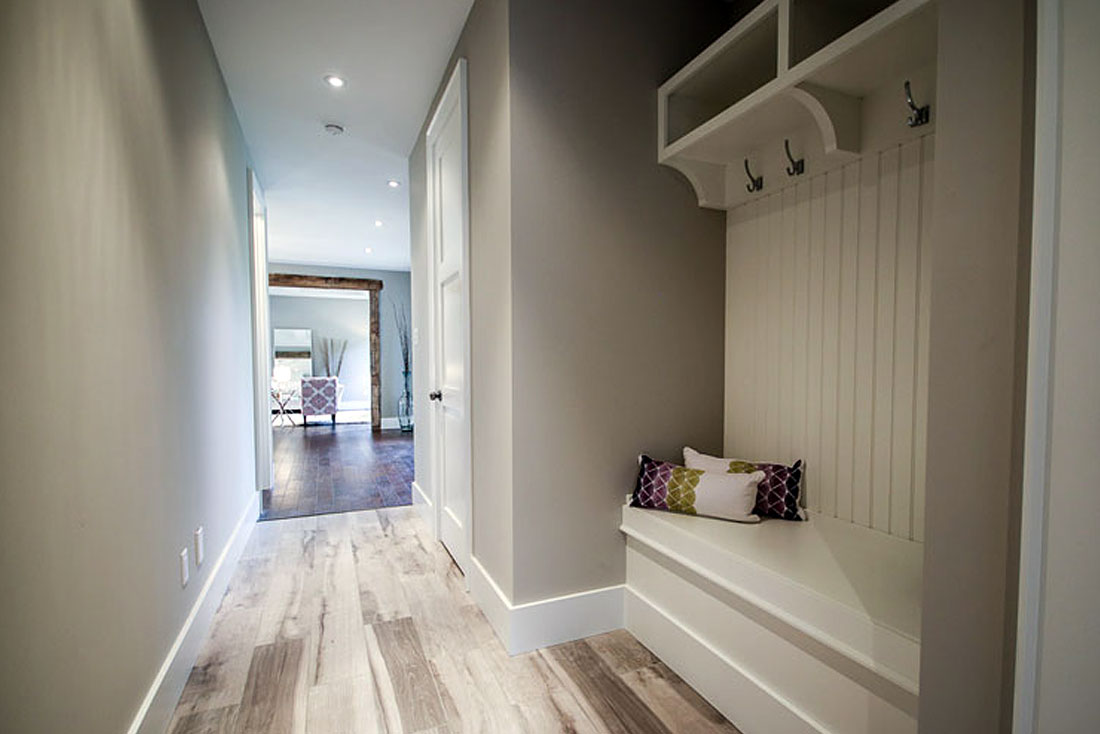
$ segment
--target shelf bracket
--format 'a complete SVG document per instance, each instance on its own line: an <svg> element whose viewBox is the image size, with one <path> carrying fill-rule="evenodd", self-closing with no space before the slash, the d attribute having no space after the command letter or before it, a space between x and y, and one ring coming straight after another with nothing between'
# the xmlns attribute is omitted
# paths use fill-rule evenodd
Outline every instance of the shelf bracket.
<svg viewBox="0 0 1100 734"><path fill-rule="evenodd" d="M859 155L861 151L861 99L809 83L803 83L789 88L783 92L804 106L813 118L821 133L824 151L827 155L837 153L853 155Z"/></svg>
<svg viewBox="0 0 1100 734"><path fill-rule="evenodd" d="M726 190L725 167L718 164L688 159L677 158L665 159L662 163L678 171L688 180L696 194L699 207L723 210L726 208Z"/></svg>

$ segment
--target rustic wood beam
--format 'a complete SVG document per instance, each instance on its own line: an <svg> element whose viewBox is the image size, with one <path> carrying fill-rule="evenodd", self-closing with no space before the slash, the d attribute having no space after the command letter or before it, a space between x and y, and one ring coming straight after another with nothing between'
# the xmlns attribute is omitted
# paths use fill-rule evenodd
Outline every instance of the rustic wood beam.
<svg viewBox="0 0 1100 734"><path fill-rule="evenodd" d="M269 285L276 287L294 287L351 290L381 291L384 283L380 280L360 278L319 276L284 273L269 273Z"/></svg>

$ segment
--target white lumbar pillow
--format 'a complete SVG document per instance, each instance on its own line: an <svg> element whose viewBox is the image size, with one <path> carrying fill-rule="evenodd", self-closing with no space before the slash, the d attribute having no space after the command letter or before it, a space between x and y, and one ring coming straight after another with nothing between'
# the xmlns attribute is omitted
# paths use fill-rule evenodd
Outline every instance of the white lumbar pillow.
<svg viewBox="0 0 1100 734"><path fill-rule="evenodd" d="M761 519L753 514L759 482L765 478L764 472L734 474L693 469L653 459L644 455L640 459L639 474L631 504L636 507L707 516L748 523L757 523Z"/></svg>
<svg viewBox="0 0 1100 734"><path fill-rule="evenodd" d="M763 471L747 474L733 474L704 471L695 490L694 510L698 515L722 518L740 522L755 523L761 519L753 513L757 497L758 484L766 477Z"/></svg>

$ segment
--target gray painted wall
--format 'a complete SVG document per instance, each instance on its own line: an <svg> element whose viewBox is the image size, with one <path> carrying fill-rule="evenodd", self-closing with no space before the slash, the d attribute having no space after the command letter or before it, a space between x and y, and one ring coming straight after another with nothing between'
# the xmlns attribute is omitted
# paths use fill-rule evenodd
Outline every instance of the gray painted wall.
<svg viewBox="0 0 1100 734"><path fill-rule="evenodd" d="M370 400L369 304L368 300L360 299L290 296L269 296L272 328L312 329L313 338L313 374L324 375L324 367L320 344L323 339L344 339L348 341L339 380L344 387L343 401L365 402L368 409ZM383 392L383 404L388 396Z"/></svg>
<svg viewBox="0 0 1100 734"><path fill-rule="evenodd" d="M639 451L674 460L684 444L720 453L723 432L725 219L722 213L701 209L686 180L656 162L656 88L725 29L714 3L659 0L606 2L513 0L510 5L512 173L512 287L513 295L515 604L623 582L625 576L623 540L618 528L623 497L633 486Z"/></svg>
<svg viewBox="0 0 1100 734"><path fill-rule="evenodd" d="M625 556L616 513L630 488L640 450L671 458L685 442L720 451L722 434L724 220L720 213L700 210L686 181L656 163L656 87L726 28L722 3L666 1L592 3L477 0L455 53L469 62L471 254L471 365L474 555L515 604L622 582ZM414 275L427 265L423 133L410 159ZM414 303L423 333L429 333L427 288L414 280ZM417 483L430 486L427 463L418 456Z"/></svg>
<svg viewBox="0 0 1100 734"><path fill-rule="evenodd" d="M7 592L0 634L0 727L9 732L125 732L236 524L255 495L245 146L195 3L143 0L19 0L0 4L0 147L0 334L5 372L0 395L6 418L0 426L0 577ZM206 526L207 562L180 588L178 555L198 525Z"/></svg>
<svg viewBox="0 0 1100 734"><path fill-rule="evenodd" d="M410 307L410 273L406 271L389 271L312 266L272 262L269 266L269 273L292 273L322 276L338 276L375 279L384 282L380 297L380 319L382 414L385 418L397 416L397 403L403 387L402 362L398 337L394 318L393 303L404 307L407 313ZM275 298L272 298L272 316L274 325L281 325L274 321Z"/></svg>

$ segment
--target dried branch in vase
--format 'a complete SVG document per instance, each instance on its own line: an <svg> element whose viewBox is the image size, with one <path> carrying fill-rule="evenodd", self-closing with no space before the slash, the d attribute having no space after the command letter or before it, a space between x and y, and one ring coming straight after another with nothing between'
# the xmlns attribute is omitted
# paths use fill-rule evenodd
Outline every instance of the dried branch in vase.
<svg viewBox="0 0 1100 734"><path fill-rule="evenodd" d="M399 307L396 303L391 300L391 306L393 310L399 340L404 372L411 372L411 361L412 349L410 323L409 316L404 306Z"/></svg>

